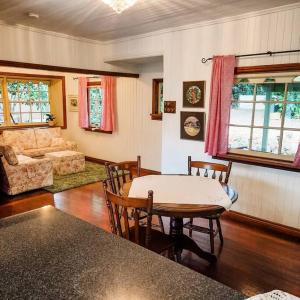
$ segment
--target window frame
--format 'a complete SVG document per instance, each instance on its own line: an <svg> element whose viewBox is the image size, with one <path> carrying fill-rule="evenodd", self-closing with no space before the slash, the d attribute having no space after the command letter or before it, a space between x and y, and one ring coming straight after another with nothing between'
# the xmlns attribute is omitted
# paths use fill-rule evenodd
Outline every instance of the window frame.
<svg viewBox="0 0 300 300"><path fill-rule="evenodd" d="M249 150L249 153L241 153L237 150L232 149L228 149L227 153L222 155L218 154L213 158L237 162L247 164L286 170L300 172L300 169L294 166L293 167L293 162L287 159L283 159L283 156L274 154L274 157L272 157L272 153L265 155L262 153L257 153L254 151ZM249 74L264 73L281 73L295 71L300 71L300 63L295 63L293 64L286 64L264 65L259 66L239 67L235 67L235 75ZM229 123L228 128L229 130Z"/></svg>
<svg viewBox="0 0 300 300"><path fill-rule="evenodd" d="M67 127L66 97L65 76L46 75L21 73L4 72L0 72L0 78L2 83L1 85L3 101L4 109L4 117L5 123L0 126L0 131L8 129L28 128L37 127L47 127L49 126L47 122L25 123L13 124L9 117L10 110L9 108L9 104L7 84L8 80L31 81L29 80L36 81L50 81L49 88L48 92L49 96L50 112L51 110L51 105L53 108L51 93L50 88L52 81L61 80L62 88L62 105L63 113L62 118L63 124L59 126L62 129L66 129Z"/></svg>
<svg viewBox="0 0 300 300"><path fill-rule="evenodd" d="M163 83L163 78L157 78L152 80L152 108L151 119L154 120L162 120L163 117L162 116L163 114L159 112L159 108L160 100L158 95L158 91L160 83Z"/></svg>
<svg viewBox="0 0 300 300"><path fill-rule="evenodd" d="M88 131L100 133L111 134L114 132L110 131L106 131L102 130L99 128L97 128L90 126L90 104L89 93L88 89L91 87L101 87L102 85L101 81L87 82L87 98L88 112L88 116L89 126L84 130Z"/></svg>

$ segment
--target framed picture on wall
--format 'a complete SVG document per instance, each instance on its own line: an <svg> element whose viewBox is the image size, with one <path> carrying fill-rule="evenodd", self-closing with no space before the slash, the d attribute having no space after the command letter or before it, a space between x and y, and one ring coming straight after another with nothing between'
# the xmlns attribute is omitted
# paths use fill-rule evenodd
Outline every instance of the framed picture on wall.
<svg viewBox="0 0 300 300"><path fill-rule="evenodd" d="M205 81L189 81L187 82L183 82L183 107L189 107L204 108L205 88Z"/></svg>
<svg viewBox="0 0 300 300"><path fill-rule="evenodd" d="M73 112L77 112L79 110L78 105L78 96L76 95L68 95L69 109L69 111Z"/></svg>
<svg viewBox="0 0 300 300"><path fill-rule="evenodd" d="M183 112L182 110L181 115L181 124L180 129L181 133L181 139L195 140L198 141L204 141L205 137L205 112Z"/></svg>

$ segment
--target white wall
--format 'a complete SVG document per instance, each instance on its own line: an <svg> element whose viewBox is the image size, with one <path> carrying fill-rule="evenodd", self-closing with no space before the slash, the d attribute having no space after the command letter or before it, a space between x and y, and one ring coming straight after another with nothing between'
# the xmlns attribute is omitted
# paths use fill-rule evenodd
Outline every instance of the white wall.
<svg viewBox="0 0 300 300"><path fill-rule="evenodd" d="M105 45L105 57L136 57L160 53L164 54L164 99L177 101L177 114L164 114L162 130L162 172L186 172L188 155L192 155L193 159L206 160L211 159L203 153L204 143L180 139L180 111L189 111L190 109L182 108L182 82L192 80L206 80L206 102L204 111L208 113L208 104L210 88L211 63L201 64L201 57L210 57L215 54L238 54L281 50L300 49L300 3L294 5L217 21L208 22L145 35L112 42ZM232 172L231 183L239 193L239 199L232 209L237 211L276 222L300 228L300 193L299 189L300 179L300 173L283 171L235 163ZM293 54L270 57L257 57L239 60L239 66L281 63L293 63L300 62L300 54Z"/></svg>

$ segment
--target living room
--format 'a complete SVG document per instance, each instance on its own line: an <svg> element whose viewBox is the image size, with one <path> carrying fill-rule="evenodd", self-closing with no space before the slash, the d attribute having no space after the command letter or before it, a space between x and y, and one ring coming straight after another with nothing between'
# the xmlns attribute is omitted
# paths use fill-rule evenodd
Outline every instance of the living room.
<svg viewBox="0 0 300 300"><path fill-rule="evenodd" d="M41 1L30 1L26 4L15 1L4 1L0 9L0 34L2 42L0 48L0 148L2 152L1 180L0 229L3 233L3 239L8 236L3 228L15 217L25 218L26 214L46 214L42 207L49 204L58 210L114 233L109 207L109 187L120 175L120 168L113 175L113 165L122 162L135 162L133 176L160 182L143 182L142 195L133 178L127 196L139 198L153 197L153 229L175 238L175 264L190 267L198 276L209 277L233 289L231 296L215 295L211 289L205 298L204 289L210 287L210 282L201 287L198 295L194 285L191 293L181 294L177 299L241 299L278 290L286 297L300 296L300 250L299 156L300 128L300 46L299 41L300 3L296 1L216 1L191 1L185 4L168 0L138 1L120 13L99 0L78 0L72 5L52 0L55 8L49 8ZM196 203L188 199L195 197L211 199L209 184L215 185L215 181L193 191L192 180L199 180L198 176L184 176L194 166L198 175L202 165L206 171L201 176L225 180L230 206L222 205L223 210L209 217L201 212L194 212ZM184 235L197 242L199 249L195 252L207 258L209 263L186 249L179 255L179 241L173 236L183 220ZM96 298L107 293L110 298L130 299L129 294L109 294L109 287L101 284L101 291L89 286L96 293L86 294L86 298ZM231 60L231 75L214 72L219 59L224 59L218 68L226 68L226 59ZM179 206L193 205L190 212L178 216L178 207L171 212L170 206L176 201ZM64 298L65 286L57 292L49 286L47 297ZM0 280L0 293L9 298L15 293ZM222 97L230 102L226 109L221 102L213 104L217 89ZM123 198L128 185L124 184L114 193ZM230 92L222 88L223 82L231 76ZM145 299L151 287L145 288L136 299ZM2 149L9 146L13 154L12 165L6 162L12 157ZM226 151L215 151L215 147L222 147L226 135ZM18 244L2 247L5 253ZM168 293L162 292L157 298L166 299ZM223 165L225 169L212 169L214 165ZM224 238L218 233L220 220ZM167 276L159 269L156 277ZM206 227L198 232L195 224ZM15 266L1 265L14 271ZM228 111L227 122L221 122ZM219 122L227 126L213 127ZM156 200L163 195L168 195L161 201ZM131 281L133 291L138 287ZM33 299L39 296L32 291ZM146 193L153 189L153 196ZM174 281L169 290L175 289ZM217 193L219 186L212 189ZM160 207L167 203L165 210ZM155 260L153 255L148 262Z"/></svg>

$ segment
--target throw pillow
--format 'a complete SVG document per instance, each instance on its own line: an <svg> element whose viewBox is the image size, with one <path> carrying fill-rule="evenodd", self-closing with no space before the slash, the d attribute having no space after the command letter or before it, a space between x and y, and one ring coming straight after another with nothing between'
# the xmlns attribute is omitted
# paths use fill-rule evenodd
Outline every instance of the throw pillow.
<svg viewBox="0 0 300 300"><path fill-rule="evenodd" d="M55 137L56 138L52 138L51 145L51 147L55 147L64 146L65 142L63 138L59 138Z"/></svg>
<svg viewBox="0 0 300 300"><path fill-rule="evenodd" d="M13 165L18 165L18 159L14 151L12 146L8 145L0 145L0 152L1 152L8 163L8 164Z"/></svg>

